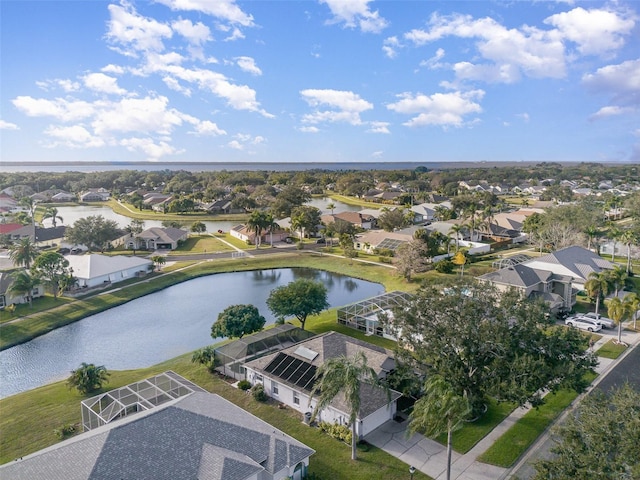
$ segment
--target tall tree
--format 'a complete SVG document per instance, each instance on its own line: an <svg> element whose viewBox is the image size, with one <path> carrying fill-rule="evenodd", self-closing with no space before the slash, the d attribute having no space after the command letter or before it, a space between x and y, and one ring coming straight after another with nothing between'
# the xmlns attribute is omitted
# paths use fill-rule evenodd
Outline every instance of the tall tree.
<svg viewBox="0 0 640 480"><path fill-rule="evenodd" d="M640 236L636 230L631 228L628 228L623 231L619 239L624 243L627 248L627 252L626 271L627 275L631 275L632 273L631 250L631 246L640 243Z"/></svg>
<svg viewBox="0 0 640 480"><path fill-rule="evenodd" d="M300 230L300 239L302 240L307 233L315 233L321 224L321 211L316 207L305 205L294 208L291 214L291 227L296 230Z"/></svg>
<svg viewBox="0 0 640 480"><path fill-rule="evenodd" d="M401 360L422 370L427 375L439 374L447 379L456 394L468 398L476 415L481 413L488 394L506 401L514 401L521 405L531 402L538 405L541 401L540 389L547 387L553 390L565 386L579 390L585 386L582 375L595 365L596 360L592 352L585 352L582 337L578 329L549 328L549 321L545 317L545 305L521 298L516 291L501 293L483 282L457 280L449 286L425 286L406 304L393 310L393 326L398 333L398 348L396 354Z"/></svg>
<svg viewBox="0 0 640 480"><path fill-rule="evenodd" d="M384 210L379 217L377 223L383 230L391 232L395 230L409 225L403 209L399 208L393 209L382 209Z"/></svg>
<svg viewBox="0 0 640 480"><path fill-rule="evenodd" d="M551 459L538 462L534 465L537 471L534 480L563 479L593 479L612 480L640 478L640 451L639 447L640 429L640 394L630 384L626 384L607 395L598 389L591 393L578 405L575 412L568 417L567 421L554 431L556 444L552 449L553 455Z"/></svg>
<svg viewBox="0 0 640 480"><path fill-rule="evenodd" d="M116 222L112 220L107 220L101 215L91 216L82 218L76 221L73 226L66 229L65 236L69 242L79 245L85 245L91 250L98 249L103 250L108 246L109 242L115 239L122 234Z"/></svg>
<svg viewBox="0 0 640 480"><path fill-rule="evenodd" d="M467 229L466 225L465 225L461 223L459 224L453 224L449 230L449 235L453 235L455 236L456 246L456 251L460 250L459 249L459 244L460 238L463 232Z"/></svg>
<svg viewBox="0 0 640 480"><path fill-rule="evenodd" d="M64 222L63 218L59 215L58 209L55 207L47 207L43 215L42 220L51 219L52 223L52 225L54 228L57 226L57 222L58 220L62 223Z"/></svg>
<svg viewBox="0 0 640 480"><path fill-rule="evenodd" d="M63 284L66 284L65 279L73 274L69 266L69 262L63 255L50 251L43 253L37 257L33 265L32 270L51 291L56 300L61 291Z"/></svg>
<svg viewBox="0 0 640 480"><path fill-rule="evenodd" d="M588 279L584 285L587 292L592 299L595 299L596 304L595 307L595 314L599 313L600 302L610 293L612 285L610 278L604 271L602 272L591 272Z"/></svg>
<svg viewBox="0 0 640 480"><path fill-rule="evenodd" d="M36 276L31 274L29 271L20 269L11 274L11 283L7 291L10 295L21 296L27 299L31 308L32 306L33 296L33 292L40 284L40 279Z"/></svg>
<svg viewBox="0 0 640 480"><path fill-rule="evenodd" d="M452 387L439 375L430 376L425 385L425 393L416 403L410 415L408 433L412 434L419 431L431 437L447 432L447 470L446 479L451 480L452 433L461 428L464 421L471 412L471 407L466 397L457 395Z"/></svg>
<svg viewBox="0 0 640 480"><path fill-rule="evenodd" d="M617 297L619 292L624 289L625 283L627 278L627 274L624 268L619 266L620 265L615 265L613 269L605 272L605 274L608 278L614 290L614 296Z"/></svg>
<svg viewBox="0 0 640 480"><path fill-rule="evenodd" d="M253 333L262 330L266 322L265 318L261 315L256 307L252 305L242 304L234 305L228 307L219 314L217 320L212 326L211 335L214 339L222 337L237 338L241 338L245 335Z"/></svg>
<svg viewBox="0 0 640 480"><path fill-rule="evenodd" d="M255 248L257 249L261 245L262 235L263 231L268 227L267 213L263 211L254 210L251 214L247 222L247 226L249 230L253 232L255 236Z"/></svg>
<svg viewBox="0 0 640 480"><path fill-rule="evenodd" d="M397 248L394 260L397 273L402 276L409 282L413 275L417 273L425 272L428 267L428 247L426 243L420 240L413 240L402 244Z"/></svg>
<svg viewBox="0 0 640 480"><path fill-rule="evenodd" d="M166 257L162 255L155 255L150 257L150 260L154 263L156 271L160 271L162 264L163 266L166 262Z"/></svg>
<svg viewBox="0 0 640 480"><path fill-rule="evenodd" d="M28 269L39 254L38 250L33 242L29 237L26 237L21 239L16 243L10 245L9 250L9 257L14 264L18 266L23 266Z"/></svg>
<svg viewBox="0 0 640 480"><path fill-rule="evenodd" d="M132 219L129 224L126 228L126 231L134 235L138 235L143 231L145 227L145 223L144 220L136 219Z"/></svg>
<svg viewBox="0 0 640 480"><path fill-rule="evenodd" d="M206 226L207 225L202 222L198 221L199 222L194 222L191 226L190 231L194 233L202 233L206 232Z"/></svg>
<svg viewBox="0 0 640 480"><path fill-rule="evenodd" d="M378 377L374 370L367 365L367 358L361 350L350 357L343 355L331 358L323 363L317 370L315 375L316 381L312 390L310 399L317 397L317 402L312 414L313 419L339 395L343 395L346 404L349 408L349 421L352 431L352 460L357 460L357 441L356 422L359 414L362 401L362 387L365 383L375 388L386 389L384 385L378 381Z"/></svg>
<svg viewBox="0 0 640 480"><path fill-rule="evenodd" d="M622 330L624 321L630 319L633 313L633 308L634 302L633 298L628 298L631 296L626 296L622 301L619 297L615 297L610 300L607 306L608 317L615 321L618 327L618 335L617 342L622 344Z"/></svg>
<svg viewBox="0 0 640 480"><path fill-rule="evenodd" d="M327 299L327 288L321 283L306 279L299 279L277 288L271 291L266 303L271 312L278 317L294 316L300 321L302 330L304 330L306 320L308 316L318 314L329 306Z"/></svg>
<svg viewBox="0 0 640 480"><path fill-rule="evenodd" d="M75 388L83 395L97 390L101 388L103 384L108 382L108 378L110 374L104 366L97 366L93 364L88 364L83 362L79 368L72 371L70 376L67 380L67 384L69 388Z"/></svg>

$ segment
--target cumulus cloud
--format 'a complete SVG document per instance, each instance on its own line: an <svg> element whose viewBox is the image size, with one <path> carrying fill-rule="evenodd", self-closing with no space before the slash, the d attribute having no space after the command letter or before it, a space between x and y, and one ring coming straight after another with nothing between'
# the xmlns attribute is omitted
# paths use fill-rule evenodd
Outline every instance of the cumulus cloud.
<svg viewBox="0 0 640 480"><path fill-rule="evenodd" d="M432 57L426 60L421 61L420 64L421 67L425 67L430 69L434 69L442 67L442 63L439 62L445 57L445 52L443 48L438 48L435 53Z"/></svg>
<svg viewBox="0 0 640 480"><path fill-rule="evenodd" d="M485 91L479 90L463 92L439 93L431 95L405 93L398 95L399 101L388 105L388 109L402 114L415 115L402 125L414 127L434 125L445 127L460 127L466 124L465 117L482 111L481 106L475 102L482 99Z"/></svg>
<svg viewBox="0 0 640 480"><path fill-rule="evenodd" d="M370 0L321 0L321 2L327 5L333 15L333 19L328 23L342 23L349 28L359 28L362 32L371 33L378 33L388 26L387 20L380 16L378 11L372 11L369 7Z"/></svg>
<svg viewBox="0 0 640 480"><path fill-rule="evenodd" d="M163 40L172 37L173 32L170 26L150 18L144 17L135 12L131 6L126 3L122 6L111 4L108 7L110 15L110 19L107 24L108 29L106 37L111 42L116 44L119 52L128 56L137 56L137 51L162 51L164 48Z"/></svg>
<svg viewBox="0 0 640 480"><path fill-rule="evenodd" d="M182 152L164 141L155 142L154 139L133 137L131 138L122 139L118 144L133 152L140 152L147 156L147 160L156 160L164 156L177 154Z"/></svg>
<svg viewBox="0 0 640 480"><path fill-rule="evenodd" d="M392 36L387 38L383 41L383 45L382 49L386 57L393 59L397 56L397 50L402 47L401 43L396 36Z"/></svg>
<svg viewBox="0 0 640 480"><path fill-rule="evenodd" d="M256 76L262 75L262 71L256 64L254 59L247 56L235 57L237 65L244 71Z"/></svg>
<svg viewBox="0 0 640 480"><path fill-rule="evenodd" d="M100 69L104 73L109 73L119 75L125 73L125 69L121 66L110 64Z"/></svg>
<svg viewBox="0 0 640 480"><path fill-rule="evenodd" d="M115 102L105 103L97 110L91 125L97 135L106 135L123 132L128 133L133 132L149 134L164 135L170 134L174 127L182 124L183 118L179 111L168 108L168 100L165 96L149 97L141 98L126 98Z"/></svg>
<svg viewBox="0 0 640 480"><path fill-rule="evenodd" d="M224 130L219 128L216 124L212 122L207 120L207 121L198 122L195 126L195 130L193 133L197 135L208 136L214 136L225 135L228 133Z"/></svg>
<svg viewBox="0 0 640 480"><path fill-rule="evenodd" d="M198 11L217 18L220 20L246 27L250 27L254 26L254 21L252 16L246 13L236 4L235 0L157 0L158 2L167 6L173 10L192 11Z"/></svg>
<svg viewBox="0 0 640 480"><path fill-rule="evenodd" d="M610 95L613 102L626 106L632 105L640 108L640 59L636 59L613 65L608 65L598 69L594 74L587 74L583 76L582 82L588 90L594 93L605 93Z"/></svg>
<svg viewBox="0 0 640 480"><path fill-rule="evenodd" d="M312 107L317 108L314 112L303 116L303 123L310 124L341 122L345 122L354 125L358 125L363 124L359 114L373 108L373 104L363 99L358 95L349 91L341 91L329 89L308 89L300 92L304 100ZM325 107L329 110L319 110L318 107Z"/></svg>
<svg viewBox="0 0 640 480"><path fill-rule="evenodd" d="M373 122L369 122L369 129L367 129L367 132L374 133L378 133L389 134L391 133L388 127L389 127L390 123L386 122L376 121L371 121Z"/></svg>
<svg viewBox="0 0 640 480"><path fill-rule="evenodd" d="M625 114L632 113L636 110L630 107L610 106L605 106L589 117L590 120L597 120L609 117L622 115Z"/></svg>
<svg viewBox="0 0 640 480"><path fill-rule="evenodd" d="M245 151L248 153L256 153L251 150L252 147L266 142L265 138L261 136L255 136L248 134L239 133L234 136L234 140L230 141L227 146L233 149Z"/></svg>
<svg viewBox="0 0 640 480"><path fill-rule="evenodd" d="M19 128L16 124L2 120L0 118L0 130L19 130Z"/></svg>
<svg viewBox="0 0 640 480"><path fill-rule="evenodd" d="M48 146L50 147L63 146L71 148L92 148L103 147L105 144L105 140L97 136L92 135L86 128L80 125L75 125L71 126L49 126L44 133L54 140Z"/></svg>
<svg viewBox="0 0 640 480"><path fill-rule="evenodd" d="M117 79L104 74L105 73L92 73L85 75L82 79L85 86L89 89L96 92L119 95L124 95L127 90L120 88L117 84Z"/></svg>
<svg viewBox="0 0 640 480"><path fill-rule="evenodd" d="M593 9L587 10L579 7L569 11L556 14L545 19L544 23L556 27L563 37L577 44L578 51L584 55L602 55L621 48L625 42L624 36L631 32L635 24L636 16L630 13L619 13L612 11L600 9Z"/></svg>
<svg viewBox="0 0 640 480"><path fill-rule="evenodd" d="M319 128L318 128L314 126L301 126L303 127L299 127L298 130L304 133L317 133L320 131Z"/></svg>
<svg viewBox="0 0 640 480"><path fill-rule="evenodd" d="M17 96L12 102L17 109L28 116L33 117L52 117L64 122L79 121L88 118L94 114L95 110L94 105L88 102L78 100L58 98L52 100L46 99L39 99L28 96Z"/></svg>
<svg viewBox="0 0 640 480"><path fill-rule="evenodd" d="M543 78L563 78L566 73L564 46L558 33L554 31L549 32L532 27L525 26L520 29L508 29L491 18L474 19L471 15L456 14L449 16L441 16L435 13L430 18L427 30L415 29L405 34L404 38L419 46L451 36L478 40L477 47L482 58L492 63L483 63L459 62L453 68L459 78L495 82L511 83L517 81L522 73L530 77Z"/></svg>
<svg viewBox="0 0 640 480"><path fill-rule="evenodd" d="M81 87L80 83L69 79L53 79L55 80L36 81L36 85L41 89L47 91L58 88L68 93L78 91Z"/></svg>
<svg viewBox="0 0 640 480"><path fill-rule="evenodd" d="M181 35L192 45L200 45L212 39L210 29L201 22L193 23L187 19L181 19L173 22L172 25L173 30Z"/></svg>

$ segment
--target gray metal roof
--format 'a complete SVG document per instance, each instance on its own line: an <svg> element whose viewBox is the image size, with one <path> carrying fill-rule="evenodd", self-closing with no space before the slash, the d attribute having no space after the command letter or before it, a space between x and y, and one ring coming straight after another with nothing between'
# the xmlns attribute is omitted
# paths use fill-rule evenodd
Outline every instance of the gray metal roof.
<svg viewBox="0 0 640 480"><path fill-rule="evenodd" d="M29 456L0 467L0 477L8 479L51 480L121 479L126 478L165 480L191 480L199 478L218 480L242 480L263 470L266 479L286 466L293 466L307 458L315 452L307 446L217 395L203 392L195 392L154 410L127 417L65 441Z"/></svg>

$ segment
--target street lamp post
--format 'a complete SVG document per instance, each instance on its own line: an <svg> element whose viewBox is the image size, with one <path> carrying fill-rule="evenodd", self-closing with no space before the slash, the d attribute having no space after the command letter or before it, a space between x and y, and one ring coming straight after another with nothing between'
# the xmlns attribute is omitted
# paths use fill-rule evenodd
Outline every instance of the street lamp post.
<svg viewBox="0 0 640 480"><path fill-rule="evenodd" d="M413 480L416 469L414 466L411 466L409 467L410 479Z"/></svg>

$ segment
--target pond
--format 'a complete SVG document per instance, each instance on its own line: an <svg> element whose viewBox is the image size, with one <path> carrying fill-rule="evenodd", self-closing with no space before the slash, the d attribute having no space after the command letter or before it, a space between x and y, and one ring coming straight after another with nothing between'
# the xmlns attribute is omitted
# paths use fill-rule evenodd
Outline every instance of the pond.
<svg viewBox="0 0 640 480"><path fill-rule="evenodd" d="M135 300L58 329L24 344L0 352L0 398L31 389L69 376L70 371L76 368L83 362L103 365L109 370L137 369L147 367L214 343L210 335L211 326L220 312L230 305L241 304L254 304L270 325L276 320L266 306L266 300L273 289L297 279L307 278L322 282L327 287L329 304L333 307L349 304L383 293L385 288L379 284L314 269L294 268L216 274L191 280Z"/></svg>
<svg viewBox="0 0 640 480"><path fill-rule="evenodd" d="M57 206L58 214L65 222L56 221L59 226L61 224L71 226L79 219L91 216L101 215L106 219L115 221L120 228L124 228L130 224L132 219L126 216L116 213L109 206L89 205L81 205L77 206ZM349 205L338 201L333 201L327 197L322 198L315 198L306 204L317 207L324 213L330 213L329 204L334 203L334 213L346 211L360 211L362 207ZM208 232L215 232L218 230L228 231L241 222L223 221L204 221ZM161 220L145 220L145 228L158 227L162 226ZM48 227L52 225L51 220L48 219L44 221L44 226Z"/></svg>

